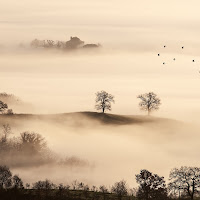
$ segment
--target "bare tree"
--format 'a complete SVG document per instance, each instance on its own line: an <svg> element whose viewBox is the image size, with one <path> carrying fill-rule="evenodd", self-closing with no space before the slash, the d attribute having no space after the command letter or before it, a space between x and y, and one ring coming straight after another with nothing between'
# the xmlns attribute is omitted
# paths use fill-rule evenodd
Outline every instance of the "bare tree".
<svg viewBox="0 0 200 200"><path fill-rule="evenodd" d="M50 48L52 48L53 47L55 42L52 40L47 40L47 43L45 47Z"/></svg>
<svg viewBox="0 0 200 200"><path fill-rule="evenodd" d="M33 183L33 189L36 189L38 192L38 196L41 190L45 191L45 194L46 198L47 198L49 194L49 190L56 189L56 185L52 182L50 180L46 179L45 181L40 181Z"/></svg>
<svg viewBox="0 0 200 200"><path fill-rule="evenodd" d="M117 194L119 199L121 200L123 196L127 195L128 194L128 190L126 181L122 180L120 181L115 183L113 187L112 185L111 192L112 192Z"/></svg>
<svg viewBox="0 0 200 200"><path fill-rule="evenodd" d="M2 130L2 132L0 132L0 152L1 156L0 157L3 156L5 156L5 153L11 152L12 150L11 144L9 140L8 141L8 137L11 133L11 126L10 128L9 124L5 124L7 125L3 125ZM3 158L2 159L3 161Z"/></svg>
<svg viewBox="0 0 200 200"><path fill-rule="evenodd" d="M11 128L9 124L4 124L3 127L3 135L0 140L2 144L3 142L6 143L7 141L8 136L12 133Z"/></svg>
<svg viewBox="0 0 200 200"><path fill-rule="evenodd" d="M8 107L7 104L1 101L0 102L0 113L3 113L6 109L7 111Z"/></svg>
<svg viewBox="0 0 200 200"><path fill-rule="evenodd" d="M139 105L142 111L143 110L144 110L148 112L148 116L153 110L158 110L160 105L161 105L161 101L157 96L155 93L151 92L143 94L142 94L137 97L137 98L141 99L141 103L140 101Z"/></svg>
<svg viewBox="0 0 200 200"><path fill-rule="evenodd" d="M98 110L102 110L103 114L106 110L109 110L110 112L111 108L111 103L115 103L114 98L114 96L110 94L109 94L105 91L99 91L101 92L97 92L96 95L96 101L95 99L96 103L95 108Z"/></svg>
<svg viewBox="0 0 200 200"><path fill-rule="evenodd" d="M20 134L22 135L21 136L20 140L21 144L21 149L22 149L24 153L29 153L27 154L32 153L34 155L39 154L37 153L42 153L46 148L46 142L45 140L40 134L32 132L24 132Z"/></svg>
<svg viewBox="0 0 200 200"><path fill-rule="evenodd" d="M106 186L102 185L99 187L99 191L103 194L103 199L106 200L106 195L108 192L108 188L107 190Z"/></svg>
<svg viewBox="0 0 200 200"><path fill-rule="evenodd" d="M77 190L78 188L79 182L76 180L75 179L72 183L72 188L73 190Z"/></svg>
<svg viewBox="0 0 200 200"><path fill-rule="evenodd" d="M99 187L99 191L103 193L108 193L108 190L106 186L102 185L100 186Z"/></svg>
<svg viewBox="0 0 200 200"><path fill-rule="evenodd" d="M190 198L192 200L194 199L194 195L200 191L200 168L196 167L188 167L184 166L179 169L177 168L172 169L169 176L170 184L169 182L169 187L170 191L177 191L175 192L179 193L179 198L180 196L181 189L184 193L185 191Z"/></svg>

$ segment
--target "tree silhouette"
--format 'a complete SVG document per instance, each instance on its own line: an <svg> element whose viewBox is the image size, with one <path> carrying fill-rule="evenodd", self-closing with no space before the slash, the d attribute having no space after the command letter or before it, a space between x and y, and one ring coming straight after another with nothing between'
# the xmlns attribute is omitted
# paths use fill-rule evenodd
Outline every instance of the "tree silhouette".
<svg viewBox="0 0 200 200"><path fill-rule="evenodd" d="M126 181L122 180L120 181L115 183L113 187L112 185L111 192L112 192L117 194L120 200L122 199L122 196L124 196L128 194L128 191Z"/></svg>
<svg viewBox="0 0 200 200"><path fill-rule="evenodd" d="M169 179L170 181L169 185L169 189L174 191L179 192L179 197L180 195L180 191L186 192L187 194L190 198L192 200L194 199L194 195L199 192L200 188L200 168L196 167L188 167L184 166L179 169L177 168L172 169L170 173Z"/></svg>
<svg viewBox="0 0 200 200"><path fill-rule="evenodd" d="M103 199L106 200L106 193L108 193L108 188L107 190L106 186L102 185L99 187L99 191L103 194Z"/></svg>
<svg viewBox="0 0 200 200"><path fill-rule="evenodd" d="M2 137L0 139L0 143L7 143L8 136L12 133L11 128L9 124L4 124L3 127Z"/></svg>
<svg viewBox="0 0 200 200"><path fill-rule="evenodd" d="M137 98L141 99L141 103L140 101L139 105L142 111L143 110L144 110L148 112L148 116L153 110L158 110L160 105L161 105L161 101L157 96L155 93L151 92L143 94L142 94L137 97Z"/></svg>
<svg viewBox="0 0 200 200"><path fill-rule="evenodd" d="M42 153L46 148L46 142L45 140L40 134L32 132L25 132L21 133L20 141L21 143L21 148L23 151L25 153L29 155L29 154L36 155Z"/></svg>
<svg viewBox="0 0 200 200"><path fill-rule="evenodd" d="M56 185L52 182L49 180L47 179L43 181L38 181L34 183L33 184L33 189L42 190L49 190L57 188L56 187Z"/></svg>
<svg viewBox="0 0 200 200"><path fill-rule="evenodd" d="M139 188L137 194L137 198L140 200L148 200L152 199L161 200L167 199L167 192L166 185L164 179L164 177L161 177L156 174L153 174L147 170L141 170L140 174L137 174L136 177L136 181L139 185Z"/></svg>
<svg viewBox="0 0 200 200"><path fill-rule="evenodd" d="M36 189L38 193L38 197L40 195L40 191L42 191L42 189L45 193L45 195L46 199L49 195L49 191L56 188L56 185L52 182L50 180L46 179L45 181L38 181L34 183L33 184L33 189Z"/></svg>
<svg viewBox="0 0 200 200"><path fill-rule="evenodd" d="M97 92L96 95L96 101L95 99L96 103L95 108L98 110L102 110L103 114L106 110L109 110L110 112L111 108L111 104L112 102L115 103L114 98L114 96L110 94L109 94L105 91L99 91L101 92Z"/></svg>
<svg viewBox="0 0 200 200"><path fill-rule="evenodd" d="M14 188L17 189L23 189L24 188L22 179L17 175L14 175L12 179L12 183Z"/></svg>
<svg viewBox="0 0 200 200"><path fill-rule="evenodd" d="M9 115L13 115L14 114L12 109L8 109L5 114Z"/></svg>
<svg viewBox="0 0 200 200"><path fill-rule="evenodd" d="M7 104L1 101L0 102L0 113L3 113L7 108L8 110L8 108Z"/></svg>
<svg viewBox="0 0 200 200"><path fill-rule="evenodd" d="M0 189L5 189L9 188L12 184L12 174L10 170L7 166L0 166Z"/></svg>

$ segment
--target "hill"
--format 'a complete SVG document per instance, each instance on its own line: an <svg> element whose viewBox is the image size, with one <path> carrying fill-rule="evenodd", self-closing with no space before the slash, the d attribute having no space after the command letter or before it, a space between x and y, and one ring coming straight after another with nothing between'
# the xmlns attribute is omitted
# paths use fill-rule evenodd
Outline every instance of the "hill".
<svg viewBox="0 0 200 200"><path fill-rule="evenodd" d="M165 118L160 118L151 116L131 115L120 115L103 113L91 112L74 112L74 113L52 114L47 115L45 114L22 114L4 115L0 115L0 125L6 124L15 125L20 125L23 123L33 122L38 123L44 122L47 123L54 123L63 125L74 126L78 126L82 127L83 126L110 125L115 125L113 126L122 125L139 125L152 124L150 125L156 124L156 126L161 125L167 124L174 125L180 125L184 123L182 122Z"/></svg>

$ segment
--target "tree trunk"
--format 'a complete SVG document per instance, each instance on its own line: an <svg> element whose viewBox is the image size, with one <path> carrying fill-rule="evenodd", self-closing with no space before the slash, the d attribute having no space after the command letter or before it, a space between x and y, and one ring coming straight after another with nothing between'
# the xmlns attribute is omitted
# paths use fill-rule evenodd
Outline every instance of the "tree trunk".
<svg viewBox="0 0 200 200"><path fill-rule="evenodd" d="M105 110L105 109L104 107L103 110L103 114Z"/></svg>

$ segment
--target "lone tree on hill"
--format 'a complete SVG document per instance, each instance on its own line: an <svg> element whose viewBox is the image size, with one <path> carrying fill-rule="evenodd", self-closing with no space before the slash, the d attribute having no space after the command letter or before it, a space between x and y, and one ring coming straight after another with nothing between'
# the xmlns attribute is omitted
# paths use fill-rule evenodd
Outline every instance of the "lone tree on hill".
<svg viewBox="0 0 200 200"><path fill-rule="evenodd" d="M181 190L187 194L190 198L192 200L194 199L194 195L200 192L200 168L196 167L188 167L184 166L179 169L175 168L171 170L169 177L170 182L169 185L169 189L178 193L180 198L180 194Z"/></svg>
<svg viewBox="0 0 200 200"><path fill-rule="evenodd" d="M140 101L139 105L142 111L143 110L144 110L148 112L148 116L153 110L158 110L160 105L161 105L161 101L157 96L155 93L151 92L143 94L142 94L137 97L137 98L141 99L141 103Z"/></svg>
<svg viewBox="0 0 200 200"><path fill-rule="evenodd" d="M0 102L0 113L3 113L6 109L7 111L8 107L7 104L1 101Z"/></svg>
<svg viewBox="0 0 200 200"><path fill-rule="evenodd" d="M112 102L115 103L114 98L114 96L110 94L109 94L105 91L99 91L101 92L97 92L96 95L96 101L95 99L96 103L95 108L98 110L102 110L103 114L106 110L109 110L110 112L111 108L111 104Z"/></svg>

